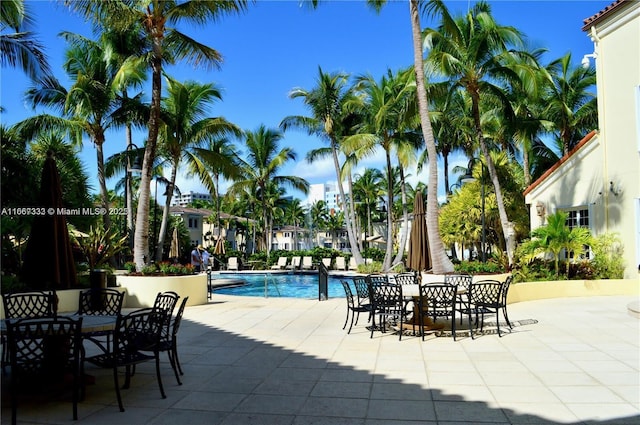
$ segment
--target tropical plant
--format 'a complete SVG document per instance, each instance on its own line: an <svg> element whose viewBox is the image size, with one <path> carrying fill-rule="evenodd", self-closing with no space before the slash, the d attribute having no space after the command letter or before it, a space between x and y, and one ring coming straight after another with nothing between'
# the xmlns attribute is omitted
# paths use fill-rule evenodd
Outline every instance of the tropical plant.
<svg viewBox="0 0 640 425"><path fill-rule="evenodd" d="M507 254L511 264L515 247L515 234L505 208L502 190L484 133L481 118L482 103L487 100L494 103L500 100L504 114L513 115L512 109L504 90L496 83L507 82L531 89L540 81L536 78L538 67L533 55L517 48L523 44L520 32L516 28L499 25L492 16L489 4L483 1L477 2L465 16L457 18L452 17L443 1L430 1L430 5L439 13L441 20L437 28L425 30L425 44L428 48L426 63L427 74L448 79L451 83L451 90L465 90L471 99L471 110L474 123L475 137L486 164L494 189L504 238L507 242Z"/></svg>
<svg viewBox="0 0 640 425"><path fill-rule="evenodd" d="M267 129L263 124L255 131L245 131L246 154L247 158L241 162L241 171L242 177L235 181L229 189L230 193L239 194L247 190L252 190L256 197L263 213L263 218L265 248L269 258L270 248L270 217L268 213L268 191L271 183L278 188L282 186L288 186L307 193L309 185L305 179L297 176L287 176L278 174L280 170L288 161L297 159L295 153L291 148L284 148L280 149L278 145L283 136L281 132L271 129Z"/></svg>
<svg viewBox="0 0 640 425"><path fill-rule="evenodd" d="M295 88L289 94L290 98L301 98L306 106L310 109L310 116L288 116L283 119L280 126L284 131L290 128L300 128L329 142L329 148L312 151L308 153L307 158L308 163L331 154L336 175L338 188L343 210L345 214L345 222L351 250L357 264L363 263L363 259L358 244L359 234L356 230L355 212L345 195L343 184L343 171L339 156L341 152L344 138L354 133L353 128L358 122L355 118L361 110L362 102L355 94L352 87L348 85L348 75L343 73L325 73L319 66L316 86L310 90Z"/></svg>
<svg viewBox="0 0 640 425"><path fill-rule="evenodd" d="M594 279L622 279L624 275L625 264L623 258L624 249L619 235L614 233L604 233L593 237L590 243L590 247L594 257L591 261L595 270Z"/></svg>
<svg viewBox="0 0 640 425"><path fill-rule="evenodd" d="M385 270L390 268L393 254L393 230L394 216L393 212L394 196L394 184L392 172L392 151L401 149L401 146L411 146L415 152L421 141L415 131L415 118L416 114L415 97L415 83L412 78L411 70L394 73L388 69L386 74L378 82L371 76L359 78L357 86L358 90L363 94L365 103L364 107L365 111L362 132L372 134L372 138L348 138L344 143L347 151L356 151L359 157L372 154L376 147L381 147L385 154L386 188L386 202L388 207L387 222L387 246L383 264ZM353 139L357 145L350 146Z"/></svg>
<svg viewBox="0 0 640 425"><path fill-rule="evenodd" d="M80 239L80 245L89 265L90 270L96 270L108 264L114 257L127 248L127 236L118 238L112 230L105 230L99 226L92 226L89 231L88 236Z"/></svg>
<svg viewBox="0 0 640 425"><path fill-rule="evenodd" d="M207 117L207 111L214 101L221 99L220 89L211 83L203 84L191 81L183 83L167 77L167 96L163 100L162 127L160 133L160 141L159 152L166 160L171 169L170 175L165 194L165 200L160 229L157 240L156 262L161 261L168 220L170 207L178 171L185 161L188 174L195 175L210 190L214 190L214 182L209 173L209 168L200 154L206 154L208 160L215 163L217 158L213 158L215 151L207 152L205 148L207 141L229 134L240 135L240 129L222 117Z"/></svg>
<svg viewBox="0 0 640 425"><path fill-rule="evenodd" d="M68 1L69 6L101 28L124 32L139 28L141 37L147 41L138 57L146 57L152 73L151 105L148 123L148 135L143 162L134 240L134 260L140 270L145 263L149 252L149 226L148 222L149 210L150 188L160 125L163 64L183 60L194 65L219 66L221 59L219 52L189 37L166 24L179 25L185 23L202 24L216 20L226 15L244 11L248 2L244 0L214 1L189 1L183 2L152 0L115 1L97 2L91 0Z"/></svg>
<svg viewBox="0 0 640 425"><path fill-rule="evenodd" d="M567 154L584 136L587 132L597 127L597 98L594 92L589 91L596 83L595 69L591 67L585 69L581 66L571 66L571 54L567 53L566 55L550 63L547 67L551 83L547 85L547 92L544 102L547 107L544 112L544 117L553 124L555 139L561 147L562 155Z"/></svg>
<svg viewBox="0 0 640 425"><path fill-rule="evenodd" d="M447 273L453 271L453 264L447 255L440 234L438 215L439 208L437 198L438 183L437 160L437 152L435 140L430 118L429 103L427 93L423 63L423 47L420 18L421 7L425 12L440 12L443 8L446 12L443 2L437 1L423 2L419 0L409 0L409 10L410 14L414 64L413 68L415 75L417 101L422 134L428 157L432 159L429 164L426 219L430 253L432 262L433 273ZM379 12L387 0L367 0L367 4Z"/></svg>
<svg viewBox="0 0 640 425"><path fill-rule="evenodd" d="M21 68L32 80L50 76L51 72L42 44L35 38L35 34L28 30L32 23L32 19L24 0L3 0L0 4L0 60L3 66L8 65Z"/></svg>
<svg viewBox="0 0 640 425"><path fill-rule="evenodd" d="M565 211L559 211L547 216L547 223L543 226L534 229L531 233L532 239L521 244L520 248L525 262L531 262L540 254L553 256L555 274L559 276L559 269L560 255L564 250L569 258L574 255L583 250L584 245L589 244L591 239L589 229L578 227L571 228L566 224L568 215ZM568 276L569 268L569 262L568 260L566 270Z"/></svg>

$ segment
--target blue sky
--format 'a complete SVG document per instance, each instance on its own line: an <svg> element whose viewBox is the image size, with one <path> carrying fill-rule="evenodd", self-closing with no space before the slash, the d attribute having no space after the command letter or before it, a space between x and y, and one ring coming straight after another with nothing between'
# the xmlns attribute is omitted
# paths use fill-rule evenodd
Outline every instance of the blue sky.
<svg viewBox="0 0 640 425"><path fill-rule="evenodd" d="M412 48L407 0L390 1L379 15L369 9L363 1L326 1L315 11L301 6L298 1L274 1L258 0L246 13L198 28L179 28L198 41L217 49L224 57L222 70L207 71L182 65L169 68L168 73L179 80L192 80L217 83L223 90L223 99L211 108L211 116L222 116L244 129L254 130L261 124L275 129L285 116L307 113L300 100L289 100L288 93L295 87L312 88L320 65L325 72L343 71L355 75L369 73L377 79L388 69L396 70L412 65ZM545 63L571 52L574 63L579 64L584 54L593 52L593 43L581 29L583 21L608 5L612 1L575 0L571 1L490 1L494 17L500 24L514 26L526 35L529 45L549 50L542 59ZM36 21L34 29L43 43L56 76L65 82L61 67L65 43L56 35L61 31L71 31L90 36L90 27L57 2L27 0ZM323 146L321 142L300 132L290 131L285 136L281 145L293 147L299 159L285 168L282 173L304 177L312 184L335 180L333 166L328 162L309 165L304 159L308 150ZM23 94L30 84L20 71L3 67L0 76L0 102L6 111L0 115L3 124L11 125L34 113L24 104ZM95 149L87 139L80 156L97 192ZM125 141L122 132L109 133L105 147L105 157L125 149ZM181 176L177 184L181 191L203 191L198 183ZM470 1L446 1L451 12L457 15L466 11ZM361 167L382 167L382 155L361 162ZM453 157L449 167L467 163L463 157ZM136 134L134 142L142 146L146 133ZM426 182L427 178L414 172L412 180ZM423 27L437 24L423 19ZM293 196L305 199L304 194L291 192Z"/></svg>

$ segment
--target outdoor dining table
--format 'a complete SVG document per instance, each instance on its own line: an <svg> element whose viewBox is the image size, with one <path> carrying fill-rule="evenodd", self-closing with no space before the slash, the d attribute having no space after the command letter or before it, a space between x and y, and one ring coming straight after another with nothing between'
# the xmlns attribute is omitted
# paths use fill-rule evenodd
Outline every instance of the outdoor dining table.
<svg viewBox="0 0 640 425"><path fill-rule="evenodd" d="M92 333L98 331L109 330L113 330L115 327L117 316L113 315L94 315L62 314L58 316L69 317L73 319L83 318L81 333L86 334ZM5 320L13 321L19 319L12 319L11 318L0 321L0 332L4 335L6 332L6 324Z"/></svg>

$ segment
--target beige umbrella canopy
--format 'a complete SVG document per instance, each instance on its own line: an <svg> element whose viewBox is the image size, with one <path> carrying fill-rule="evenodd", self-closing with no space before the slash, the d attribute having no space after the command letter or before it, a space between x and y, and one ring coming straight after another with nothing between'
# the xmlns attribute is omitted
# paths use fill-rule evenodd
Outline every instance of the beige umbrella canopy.
<svg viewBox="0 0 640 425"><path fill-rule="evenodd" d="M213 253L217 255L225 254L225 252L224 239L223 239L219 237L216 242Z"/></svg>
<svg viewBox="0 0 640 425"><path fill-rule="evenodd" d="M178 231L177 227L174 227L171 243L170 248L169 257L172 258L177 258L180 256L179 253L179 242Z"/></svg>
<svg viewBox="0 0 640 425"><path fill-rule="evenodd" d="M421 192L417 192L414 201L414 211L412 224L409 243L409 248L407 262L407 267L418 272L425 271L431 268L431 263L429 250L427 229L426 222L426 217L423 197Z"/></svg>

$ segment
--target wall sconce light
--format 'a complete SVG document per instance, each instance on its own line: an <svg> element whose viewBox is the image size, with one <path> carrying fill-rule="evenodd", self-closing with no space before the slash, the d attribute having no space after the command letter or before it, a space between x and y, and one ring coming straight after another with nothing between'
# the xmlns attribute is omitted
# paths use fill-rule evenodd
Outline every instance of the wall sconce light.
<svg viewBox="0 0 640 425"><path fill-rule="evenodd" d="M545 215L546 209L545 205L541 202L537 202L536 205L536 210L537 216L542 217L546 216Z"/></svg>
<svg viewBox="0 0 640 425"><path fill-rule="evenodd" d="M588 70L591 65L590 62L590 58L597 59L597 53L593 52L595 53L589 54L585 54L582 59L581 63L583 68Z"/></svg>
<svg viewBox="0 0 640 425"><path fill-rule="evenodd" d="M617 195L618 197L621 193L620 189L616 189L614 186L614 185L613 181L610 181L610 187L609 189L612 194L617 197Z"/></svg>

